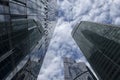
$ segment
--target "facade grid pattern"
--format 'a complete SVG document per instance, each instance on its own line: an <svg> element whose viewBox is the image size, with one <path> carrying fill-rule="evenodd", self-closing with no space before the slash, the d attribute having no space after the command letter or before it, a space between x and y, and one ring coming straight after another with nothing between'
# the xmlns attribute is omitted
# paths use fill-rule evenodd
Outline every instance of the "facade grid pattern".
<svg viewBox="0 0 120 80"><path fill-rule="evenodd" d="M45 55L52 36L52 32L53 32L55 26L55 22L56 18L54 17L54 19L50 20L49 17L50 12L54 9L53 14L53 16L55 16L55 8L56 7L51 7L55 5L53 4L54 5L50 5L51 1L49 0L0 0L0 80L5 80L3 79L9 80L18 72L20 71L25 64L29 64L29 59L33 60L34 63L34 57L32 56L37 56L37 61L39 65L39 69L40 69ZM21 62L25 62L24 65L22 63L22 67L19 66ZM54 0L54 2L56 5L56 0ZM11 77L8 76L13 76ZM54 8L52 9L50 8ZM37 66L37 63L36 64Z"/></svg>
<svg viewBox="0 0 120 80"><path fill-rule="evenodd" d="M99 23L86 22L85 21L81 22L78 26L75 27L78 27L74 29L72 35L78 45L87 59L98 76L100 80L120 80L120 58L119 60L120 54L120 37L119 39L120 32L120 28L116 26L111 25L97 24Z"/></svg>

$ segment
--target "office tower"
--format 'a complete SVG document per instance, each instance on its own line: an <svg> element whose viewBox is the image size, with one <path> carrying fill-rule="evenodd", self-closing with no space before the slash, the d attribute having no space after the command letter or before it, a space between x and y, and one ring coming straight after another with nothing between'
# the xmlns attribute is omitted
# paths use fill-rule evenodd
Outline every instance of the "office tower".
<svg viewBox="0 0 120 80"><path fill-rule="evenodd" d="M0 80L12 80L10 79L17 80L28 80L30 79L26 76L33 77L32 80L36 79L42 64L44 58L52 36L53 31L55 26L56 20L55 14L56 10L56 0L13 0L0 0ZM38 70L37 71L33 71L36 69L33 67L37 67ZM29 67L29 71L24 71L28 69ZM51 16L53 17L48 17Z"/></svg>
<svg viewBox="0 0 120 80"><path fill-rule="evenodd" d="M72 35L76 42L87 59L97 75L100 80L120 80L120 28L117 26L103 24L88 22L83 21L75 27L72 33Z"/></svg>
<svg viewBox="0 0 120 80"><path fill-rule="evenodd" d="M64 74L65 80L97 80L91 71L88 67L89 66L85 66L87 65L83 62L76 63L75 61L70 58L64 58L64 72L65 76Z"/></svg>

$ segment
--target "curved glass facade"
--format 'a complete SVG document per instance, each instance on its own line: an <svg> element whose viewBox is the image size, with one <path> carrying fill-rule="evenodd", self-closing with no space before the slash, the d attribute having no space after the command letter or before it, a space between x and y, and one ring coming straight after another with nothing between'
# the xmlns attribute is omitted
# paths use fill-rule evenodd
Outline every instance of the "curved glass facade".
<svg viewBox="0 0 120 80"><path fill-rule="evenodd" d="M120 56L120 28L116 26L111 25L97 24L99 23L86 22L85 21L81 22L76 28L75 27L72 33L73 37L78 45L82 51L83 53L86 57L94 70L98 76L100 80L120 80L120 58L119 60Z"/></svg>

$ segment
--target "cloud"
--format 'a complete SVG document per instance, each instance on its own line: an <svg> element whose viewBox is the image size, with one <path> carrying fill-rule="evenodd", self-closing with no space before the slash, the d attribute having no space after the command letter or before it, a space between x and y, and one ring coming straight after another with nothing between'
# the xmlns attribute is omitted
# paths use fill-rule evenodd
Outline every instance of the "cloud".
<svg viewBox="0 0 120 80"><path fill-rule="evenodd" d="M85 0L87 1L81 0L74 0L76 1L70 0L63 0L65 1L60 2L62 1L58 1L58 4L60 8L58 8L62 11L65 11L63 12L64 14L64 20L67 21L73 21L78 19L78 21L82 20L89 21L100 22L102 23L115 24L116 18L118 18L120 15L120 4L119 6L120 1L118 0L98 0L100 1L96 0Z"/></svg>
<svg viewBox="0 0 120 80"><path fill-rule="evenodd" d="M64 80L63 71L64 67L63 66L63 57L67 56L68 57L72 57L77 59L78 58L82 57L82 56L78 54L80 54L80 50L79 49L72 38L71 34L72 28L71 29L71 24L67 22L64 22L63 18L60 18L57 23L56 26L56 30L55 28L54 34L52 40L50 44L50 46L48 50L44 61L43 66L40 73L38 77L38 80Z"/></svg>
<svg viewBox="0 0 120 80"><path fill-rule="evenodd" d="M52 39L48 50L43 64L39 75L38 78L38 80L64 80L64 75L63 73L64 69L62 59L63 61L63 57L71 57L75 59L79 62L79 61L83 61L87 63L88 67L89 65L86 60L82 53L76 44L71 35L71 32L75 25L81 21L83 20L86 21L90 21L103 23L112 24L120 25L120 4L119 6L120 0L57 0L58 6L59 7L58 12L58 16L57 14L58 19L54 33L53 37Z"/></svg>

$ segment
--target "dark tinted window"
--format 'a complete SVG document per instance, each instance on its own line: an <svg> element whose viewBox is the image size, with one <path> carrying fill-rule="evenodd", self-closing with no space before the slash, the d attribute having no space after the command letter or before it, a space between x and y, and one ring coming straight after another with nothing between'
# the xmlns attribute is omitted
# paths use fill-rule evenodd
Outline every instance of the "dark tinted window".
<svg viewBox="0 0 120 80"><path fill-rule="evenodd" d="M11 56L10 56L1 62L0 63L0 79L4 78L13 68L12 63Z"/></svg>

